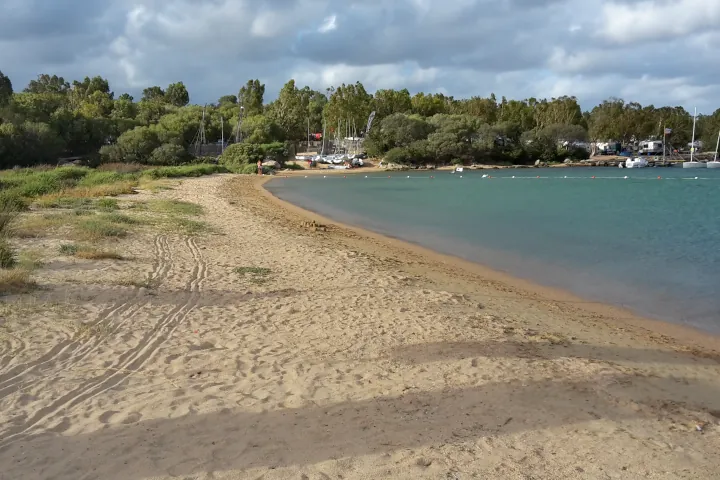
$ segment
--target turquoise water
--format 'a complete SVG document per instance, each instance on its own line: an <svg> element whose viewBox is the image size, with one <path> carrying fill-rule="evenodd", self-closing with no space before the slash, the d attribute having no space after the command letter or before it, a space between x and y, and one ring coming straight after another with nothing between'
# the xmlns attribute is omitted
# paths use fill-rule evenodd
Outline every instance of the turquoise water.
<svg viewBox="0 0 720 480"><path fill-rule="evenodd" d="M606 302L627 307L641 314L720 333L720 170L669 168L624 169L610 168L584 169L540 169L450 172L403 172L387 175L310 176L273 180L267 188L278 197L333 219L352 224L476 262L546 285L563 288L590 300ZM488 173L494 178L481 178Z"/></svg>

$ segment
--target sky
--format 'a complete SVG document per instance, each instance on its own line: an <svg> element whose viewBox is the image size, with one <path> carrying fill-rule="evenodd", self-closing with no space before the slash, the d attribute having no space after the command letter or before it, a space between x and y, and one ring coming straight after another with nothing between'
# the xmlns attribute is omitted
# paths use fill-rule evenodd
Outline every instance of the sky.
<svg viewBox="0 0 720 480"><path fill-rule="evenodd" d="M249 78L258 78L266 84L266 101L272 100L289 78L322 91L328 86L361 81L370 93L380 88L407 88L412 92L438 92L460 98L493 94L511 99L577 96L585 110L607 98L616 97L645 104L680 106L708 114L720 107L720 0L211 0L0 0L0 70L10 77L17 92L40 73L58 74L70 80L97 75L107 78L116 94L129 92L138 98L144 87L184 81L194 103L210 103L227 94L235 94Z"/></svg>

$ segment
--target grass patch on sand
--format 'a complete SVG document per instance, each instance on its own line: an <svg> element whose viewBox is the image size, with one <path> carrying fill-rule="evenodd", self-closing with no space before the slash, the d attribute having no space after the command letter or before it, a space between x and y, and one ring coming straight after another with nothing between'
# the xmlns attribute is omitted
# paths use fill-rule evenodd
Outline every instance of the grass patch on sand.
<svg viewBox="0 0 720 480"><path fill-rule="evenodd" d="M90 241L111 238L122 238L127 236L128 231L123 227L105 218L103 218L99 217L84 219L78 222L72 235L76 238Z"/></svg>
<svg viewBox="0 0 720 480"><path fill-rule="evenodd" d="M21 238L37 238L46 236L53 230L69 222L70 215L64 214L31 214L33 215L24 216L18 220L17 224L12 226L10 235ZM72 214L73 218L76 215Z"/></svg>
<svg viewBox="0 0 720 480"><path fill-rule="evenodd" d="M129 278L119 279L113 282L113 284L121 286L141 288L145 288L151 290L157 288L159 285L157 281L146 278L140 279L131 277Z"/></svg>
<svg viewBox="0 0 720 480"><path fill-rule="evenodd" d="M197 235L212 232L211 227L207 223L186 218L176 217L169 220L170 227L174 230L189 235Z"/></svg>
<svg viewBox="0 0 720 480"><path fill-rule="evenodd" d="M22 269L32 271L42 267L44 264L44 257L41 251L34 249L28 249L19 253L17 261L17 266Z"/></svg>
<svg viewBox="0 0 720 480"><path fill-rule="evenodd" d="M116 223L126 225L137 225L141 224L146 223L143 219L138 218L115 212L111 213L105 213L97 216L99 220L108 222L112 223Z"/></svg>
<svg viewBox="0 0 720 480"><path fill-rule="evenodd" d="M154 179L168 178L197 177L219 173L228 173L228 170L224 166L212 164L194 164L190 165L176 166L161 167L149 169L143 172L143 176Z"/></svg>
<svg viewBox="0 0 720 480"><path fill-rule="evenodd" d="M92 260L125 260L126 258L118 253L113 251L97 249L97 248L75 244L62 244L59 248L59 254L66 256L72 256L83 259Z"/></svg>
<svg viewBox="0 0 720 480"><path fill-rule="evenodd" d="M105 165L100 169L93 169L86 167L32 168L0 171L0 205L11 202L19 205L26 204L29 199L37 200L40 204L51 205L60 199L109 197L134 193L138 185L162 179L189 177L196 177L218 173L229 172L225 167L211 164L201 164L143 169L139 166L118 164L114 170L110 165Z"/></svg>
<svg viewBox="0 0 720 480"><path fill-rule="evenodd" d="M0 269L0 296L3 295L26 293L37 287L36 283L31 278L31 273L29 270L21 268L12 268L10 269Z"/></svg>
<svg viewBox="0 0 720 480"><path fill-rule="evenodd" d="M233 268L233 272L246 278L252 283L260 285L266 283L269 279L272 274L273 273L271 269L264 267L259 267L244 266L240 267Z"/></svg>
<svg viewBox="0 0 720 480"><path fill-rule="evenodd" d="M148 202L147 207L148 210L153 212L180 215L200 215L204 212L202 206L193 203L174 200L155 200Z"/></svg>
<svg viewBox="0 0 720 480"><path fill-rule="evenodd" d="M119 210L119 205L117 200L112 198L102 198L97 201L97 206L100 210L107 211Z"/></svg>

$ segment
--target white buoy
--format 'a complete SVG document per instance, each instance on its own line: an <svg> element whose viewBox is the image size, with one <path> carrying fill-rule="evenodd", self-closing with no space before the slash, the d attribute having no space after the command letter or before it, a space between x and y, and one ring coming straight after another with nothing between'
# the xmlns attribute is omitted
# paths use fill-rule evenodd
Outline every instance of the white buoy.
<svg viewBox="0 0 720 480"><path fill-rule="evenodd" d="M460 177L461 178L463 178L462 174Z"/></svg>
<svg viewBox="0 0 720 480"><path fill-rule="evenodd" d="M513 180L515 177L516 176L512 176Z"/></svg>
<svg viewBox="0 0 720 480"><path fill-rule="evenodd" d="M368 178L367 174L365 177L366 178Z"/></svg>
<svg viewBox="0 0 720 480"><path fill-rule="evenodd" d="M410 178L410 176L407 176L407 178Z"/></svg>
<svg viewBox="0 0 720 480"><path fill-rule="evenodd" d="M697 180L698 178L696 175L695 179Z"/></svg>
<svg viewBox="0 0 720 480"><path fill-rule="evenodd" d="M327 176L322 177L325 178L327 178Z"/></svg>
<svg viewBox="0 0 720 480"><path fill-rule="evenodd" d="M626 179L629 177L627 176L622 177L625 179Z"/></svg>
<svg viewBox="0 0 720 480"><path fill-rule="evenodd" d="M567 177L568 176L564 176L565 180Z"/></svg>

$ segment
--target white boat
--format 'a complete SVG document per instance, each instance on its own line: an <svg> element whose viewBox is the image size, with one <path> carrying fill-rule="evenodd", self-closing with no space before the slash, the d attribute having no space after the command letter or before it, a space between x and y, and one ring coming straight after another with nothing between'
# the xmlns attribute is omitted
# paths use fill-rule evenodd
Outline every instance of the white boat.
<svg viewBox="0 0 720 480"><path fill-rule="evenodd" d="M683 168L706 168L708 164L698 161L694 160L695 142L695 133L696 125L697 109L695 108L693 120L693 130L692 135L691 150L690 148L691 153L690 160L683 163Z"/></svg>
<svg viewBox="0 0 720 480"><path fill-rule="evenodd" d="M456 167L455 172L461 173L465 170L464 169L463 167Z"/></svg>
<svg viewBox="0 0 720 480"><path fill-rule="evenodd" d="M718 137L714 157L712 161L708 161L707 164L707 168L720 168L720 160L719 162L717 158L718 156L718 150L720 147L720 132L719 130Z"/></svg>
<svg viewBox="0 0 720 480"><path fill-rule="evenodd" d="M646 159L639 157L637 157L633 159L632 158L628 158L625 163L625 168L643 168L648 167L648 163Z"/></svg>

